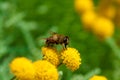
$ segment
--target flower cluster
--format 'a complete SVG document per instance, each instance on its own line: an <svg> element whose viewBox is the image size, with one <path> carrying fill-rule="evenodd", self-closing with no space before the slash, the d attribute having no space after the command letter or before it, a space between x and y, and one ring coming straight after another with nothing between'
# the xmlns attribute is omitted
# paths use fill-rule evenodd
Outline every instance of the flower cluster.
<svg viewBox="0 0 120 80"><path fill-rule="evenodd" d="M11 71L15 76L17 79L22 80L58 80L59 76L57 69L58 66L63 63L64 64L70 69L73 71L77 70L79 67L81 63L80 53L74 48L69 48L69 47L65 49L62 49L59 53L56 48L50 47L42 47L43 60L42 58L42 60L38 60L34 62L33 62L30 60L24 57L20 57L16 58L10 63L10 67Z"/></svg>
<svg viewBox="0 0 120 80"><path fill-rule="evenodd" d="M11 71L15 76L17 79L22 80L58 80L58 72L55 66L53 65L49 62L45 60L40 60L33 62L32 62L28 59L24 57L17 57L19 58L15 58L10 64L10 67Z"/></svg>
<svg viewBox="0 0 120 80"><path fill-rule="evenodd" d="M11 63L10 66L12 73L14 73L16 77L17 78L21 80L33 80L34 79L35 71L35 70L31 61L28 59L24 57L17 57L19 58L15 58Z"/></svg>
<svg viewBox="0 0 120 80"><path fill-rule="evenodd" d="M99 4L96 6L94 6L93 0L75 0L75 7L76 11L80 14L78 15L81 15L81 20L85 28L86 29L91 31L96 35L102 39L106 39L107 38L112 37L112 36L114 33L114 23L115 21L116 25L120 26L119 22L120 23L119 17L120 19L120 11L115 9L119 8L112 3L115 3L119 5L120 2L118 2L115 0L110 0L112 1L106 0L100 0Z"/></svg>
<svg viewBox="0 0 120 80"><path fill-rule="evenodd" d="M64 64L70 69L73 71L77 70L79 67L81 63L80 53L74 48L69 48L69 47L60 51L59 53L56 48L47 47L43 47L42 50L43 56L44 54L43 59L48 61L57 67L59 65L63 63Z"/></svg>

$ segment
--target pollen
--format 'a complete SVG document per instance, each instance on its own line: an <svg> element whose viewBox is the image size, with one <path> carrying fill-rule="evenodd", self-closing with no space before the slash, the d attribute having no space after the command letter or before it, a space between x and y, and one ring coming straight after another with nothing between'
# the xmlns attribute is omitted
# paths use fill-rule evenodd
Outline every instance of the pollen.
<svg viewBox="0 0 120 80"><path fill-rule="evenodd" d="M103 76L98 76L96 75L92 77L88 80L107 80L107 78Z"/></svg>
<svg viewBox="0 0 120 80"><path fill-rule="evenodd" d="M63 60L63 64L64 64L70 69L73 71L77 70L79 67L81 63L80 53L74 48L66 48L68 49L63 49L65 50L61 51L61 59Z"/></svg>
<svg viewBox="0 0 120 80"><path fill-rule="evenodd" d="M32 80L58 80L58 73L57 69L54 65L49 62L45 60L39 60L33 63L33 64L35 68L36 72L35 79Z"/></svg>
<svg viewBox="0 0 120 80"><path fill-rule="evenodd" d="M15 58L10 64L10 67L11 71L16 77L17 78L21 80L33 80L34 79L35 71L31 61L24 57L17 57L19 58Z"/></svg>
<svg viewBox="0 0 120 80"><path fill-rule="evenodd" d="M42 54L44 55L43 59L48 61L57 67L60 63L60 56L56 49L55 48L47 47L42 47Z"/></svg>

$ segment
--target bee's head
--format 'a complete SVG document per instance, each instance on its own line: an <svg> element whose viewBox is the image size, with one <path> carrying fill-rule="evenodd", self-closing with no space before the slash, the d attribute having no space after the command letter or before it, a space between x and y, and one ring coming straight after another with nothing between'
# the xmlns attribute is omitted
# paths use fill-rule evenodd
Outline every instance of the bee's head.
<svg viewBox="0 0 120 80"><path fill-rule="evenodd" d="M64 40L64 44L67 45L69 42L69 37L67 36L65 36L63 42Z"/></svg>

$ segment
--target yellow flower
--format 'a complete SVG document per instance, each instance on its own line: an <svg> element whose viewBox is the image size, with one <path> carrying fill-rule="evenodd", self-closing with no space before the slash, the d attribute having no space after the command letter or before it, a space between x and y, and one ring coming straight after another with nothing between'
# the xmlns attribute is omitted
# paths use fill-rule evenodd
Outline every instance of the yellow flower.
<svg viewBox="0 0 120 80"><path fill-rule="evenodd" d="M82 13L86 11L93 10L94 6L93 2L91 1L93 0L75 0L75 4L74 2L75 6L75 8L77 12Z"/></svg>
<svg viewBox="0 0 120 80"><path fill-rule="evenodd" d="M101 10L100 14L101 14L107 18L112 19L114 18L116 14L116 10L114 6L110 6L106 7L105 5L105 8Z"/></svg>
<svg viewBox="0 0 120 80"><path fill-rule="evenodd" d="M35 79L32 80L58 80L58 72L55 66L51 64L51 63L45 60L39 60L33 63L33 64L35 68L36 72Z"/></svg>
<svg viewBox="0 0 120 80"><path fill-rule="evenodd" d="M108 19L100 17L101 18L99 18L94 22L93 27L93 32L97 35L99 35L97 36L104 39L105 38L111 37L113 35L114 31L114 24Z"/></svg>
<svg viewBox="0 0 120 80"><path fill-rule="evenodd" d="M15 58L10 64L10 67L11 71L16 77L17 78L21 80L33 80L35 73L35 71L31 61L24 57L17 57L19 58Z"/></svg>
<svg viewBox="0 0 120 80"><path fill-rule="evenodd" d="M115 2L119 5L120 4L120 0L115 0Z"/></svg>
<svg viewBox="0 0 120 80"><path fill-rule="evenodd" d="M80 64L81 64L81 61L80 54L76 49L72 48L68 48L64 50L61 52L61 59L62 59L64 64L70 69L73 71L78 69Z"/></svg>
<svg viewBox="0 0 120 80"><path fill-rule="evenodd" d="M88 11L84 13L81 18L84 25L85 29L91 30L92 26L94 22L95 21L96 21L97 16L95 12L93 11Z"/></svg>
<svg viewBox="0 0 120 80"><path fill-rule="evenodd" d="M43 59L48 61L57 67L60 63L60 61L59 57L60 57L56 49L54 48L46 47L42 47L42 52L44 56Z"/></svg>
<svg viewBox="0 0 120 80"><path fill-rule="evenodd" d="M103 76L98 76L96 75L92 77L91 76L90 80L107 80L107 78Z"/></svg>

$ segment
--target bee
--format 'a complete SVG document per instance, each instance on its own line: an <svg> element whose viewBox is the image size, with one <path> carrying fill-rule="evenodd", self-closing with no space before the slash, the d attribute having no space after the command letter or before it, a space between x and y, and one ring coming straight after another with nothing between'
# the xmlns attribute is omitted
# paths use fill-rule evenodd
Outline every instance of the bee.
<svg viewBox="0 0 120 80"><path fill-rule="evenodd" d="M48 47L55 45L54 44L58 45L56 44L60 44L64 47L62 48L66 48L69 42L69 37L67 36L63 36L65 35L58 34L54 32L53 32L51 36L47 38L46 37L46 42L45 42Z"/></svg>

